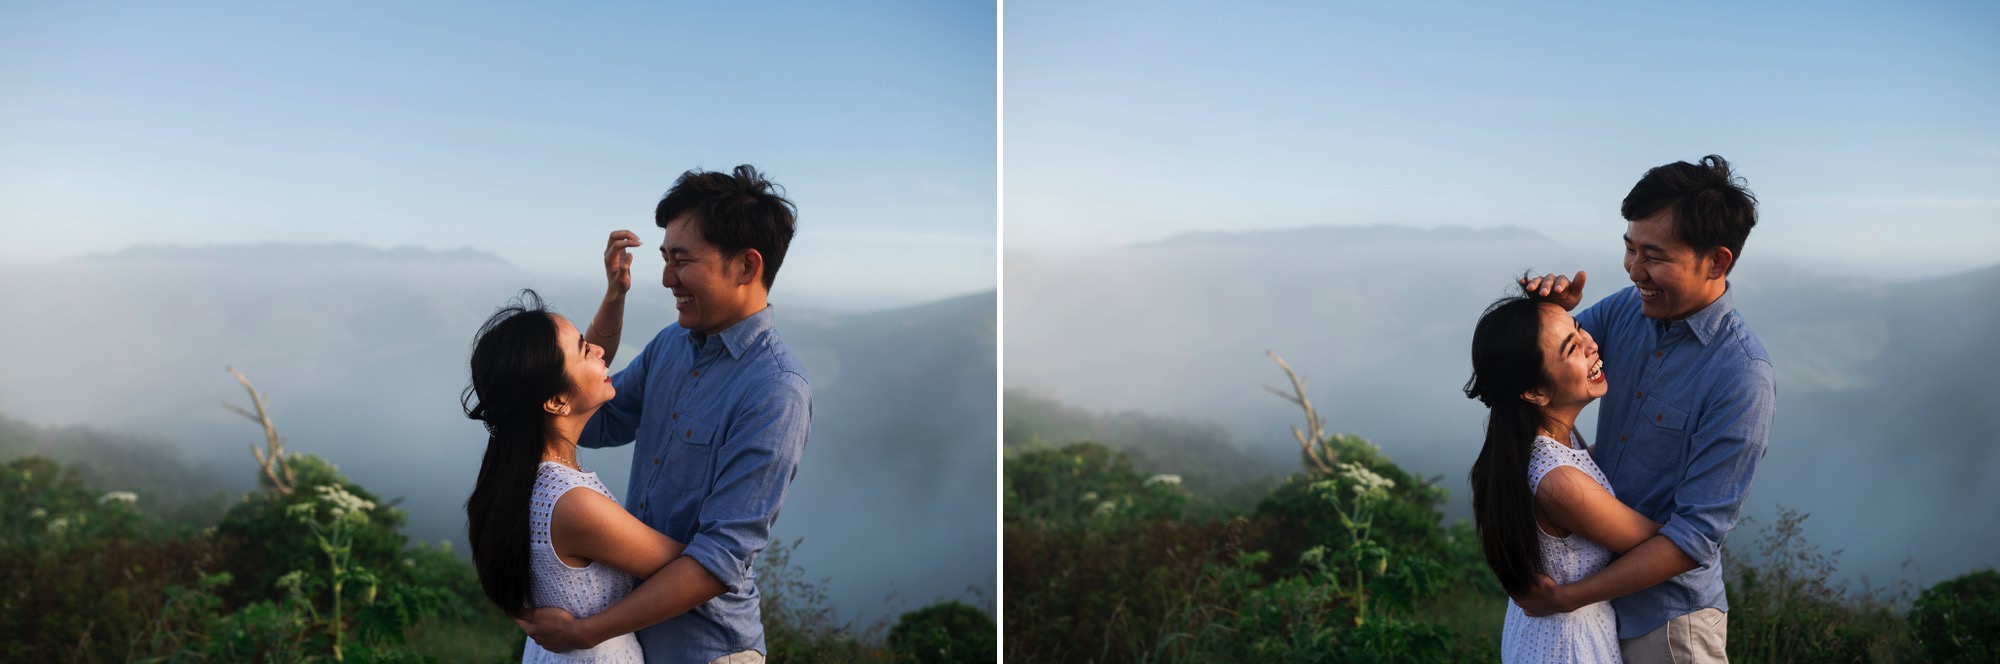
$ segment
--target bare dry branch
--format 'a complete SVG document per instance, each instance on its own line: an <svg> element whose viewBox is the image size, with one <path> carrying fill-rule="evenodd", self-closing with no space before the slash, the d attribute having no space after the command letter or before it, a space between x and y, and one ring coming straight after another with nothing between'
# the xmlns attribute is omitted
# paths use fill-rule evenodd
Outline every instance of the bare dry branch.
<svg viewBox="0 0 2000 664"><path fill-rule="evenodd" d="M245 375L230 366L227 371L247 390L255 409L255 414L233 404L223 403L223 407L261 425L266 439L266 449L260 449L254 443L249 446L273 489L283 494L291 494L297 478L285 458L283 441L269 417L266 399L252 385Z"/></svg>
<svg viewBox="0 0 2000 664"><path fill-rule="evenodd" d="M1287 375L1293 388L1291 393L1267 386L1266 390L1302 408L1307 419L1307 428L1303 431L1295 425L1291 430L1306 456L1318 472L1331 473L1338 456L1326 447L1325 420L1319 415L1307 396L1306 380L1300 376L1276 352L1267 350L1267 354Z"/></svg>

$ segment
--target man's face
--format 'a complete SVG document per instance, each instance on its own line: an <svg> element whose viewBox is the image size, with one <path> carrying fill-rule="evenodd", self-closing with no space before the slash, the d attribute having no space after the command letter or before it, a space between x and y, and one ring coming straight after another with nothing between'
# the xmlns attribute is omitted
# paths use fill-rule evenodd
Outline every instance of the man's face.
<svg viewBox="0 0 2000 664"><path fill-rule="evenodd" d="M756 312L748 311L750 288L743 277L745 267L742 254L729 259L703 236L698 224L693 222L689 215L682 215L667 224L661 251L666 260L661 284L673 292L679 323L683 328L708 334L717 333Z"/></svg>
<svg viewBox="0 0 2000 664"><path fill-rule="evenodd" d="M1682 319L1704 308L1722 294L1726 286L1723 267L1713 252L1705 253L1698 252L1681 240L1675 232L1670 207L1645 218L1629 222L1625 239L1624 269L1637 288L1642 301L1642 313L1648 317L1670 321Z"/></svg>

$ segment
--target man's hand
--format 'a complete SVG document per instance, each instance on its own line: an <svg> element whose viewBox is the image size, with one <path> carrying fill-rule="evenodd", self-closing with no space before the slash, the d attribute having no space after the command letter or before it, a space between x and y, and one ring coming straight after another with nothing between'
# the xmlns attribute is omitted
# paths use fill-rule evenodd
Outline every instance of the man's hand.
<svg viewBox="0 0 2000 664"><path fill-rule="evenodd" d="M587 641L580 633L580 623L568 611L553 607L540 607L533 610L528 620L514 618L518 626L541 647L551 652L561 653L594 647L597 643Z"/></svg>
<svg viewBox="0 0 2000 664"><path fill-rule="evenodd" d="M621 294L629 291L631 284L631 268L634 258L627 249L640 246L642 243L636 234L628 230L619 230L611 233L608 239L604 257L608 286L612 291Z"/></svg>
<svg viewBox="0 0 2000 664"><path fill-rule="evenodd" d="M1563 598L1562 586L1555 583L1551 577L1543 574L1536 574L1533 583L1526 593L1512 598L1515 604L1521 608L1526 615L1540 617L1573 611L1576 607L1568 606Z"/></svg>
<svg viewBox="0 0 2000 664"><path fill-rule="evenodd" d="M1538 276L1533 278L1523 277L1518 280L1527 296L1543 301L1557 304L1567 311L1573 311L1581 301L1587 273L1579 270L1573 280L1558 274Z"/></svg>

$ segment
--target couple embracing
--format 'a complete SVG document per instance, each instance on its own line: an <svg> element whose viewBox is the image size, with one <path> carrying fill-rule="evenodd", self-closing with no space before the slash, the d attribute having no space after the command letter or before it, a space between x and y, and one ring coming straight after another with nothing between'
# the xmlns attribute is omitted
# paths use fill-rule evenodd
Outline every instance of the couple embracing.
<svg viewBox="0 0 2000 664"><path fill-rule="evenodd" d="M471 356L471 383L462 398L468 417L484 422L490 440L467 509L472 558L485 594L528 633L524 662L763 662L766 650L752 561L766 544L806 443L811 413L810 387L801 364L774 330L767 296L795 231L795 207L753 168L741 165L731 173L689 171L656 205L655 222L664 232L662 285L673 292L678 321L658 333L620 373L607 371L619 347L633 259L627 250L643 244L632 231L612 232L604 254L608 292L586 331L546 308L532 291L492 316L479 331ZM622 506L597 476L577 464L577 448L635 444L627 496Z"/></svg>
<svg viewBox="0 0 2000 664"><path fill-rule="evenodd" d="M1727 280L1756 221L1755 200L1720 157L1710 155L1697 164L1678 162L1649 170L1624 199L1624 269L1633 284L1570 316L1582 298L1586 275L1522 278L1523 294L1491 304L1477 324L1471 349L1473 374L1464 391L1490 408L1485 441L1470 474L1475 520L1485 559L1510 596L1501 648L1508 662L1725 662L1727 611L1719 548L1734 527L1766 446L1774 411L1775 375L1767 352L1734 307ZM1583 408L1603 398L1593 446L1573 426Z"/></svg>

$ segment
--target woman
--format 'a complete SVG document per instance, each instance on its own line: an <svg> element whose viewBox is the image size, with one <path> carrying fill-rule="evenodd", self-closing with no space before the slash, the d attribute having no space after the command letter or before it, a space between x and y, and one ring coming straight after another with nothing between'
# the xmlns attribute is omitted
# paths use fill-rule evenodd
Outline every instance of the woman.
<svg viewBox="0 0 2000 664"><path fill-rule="evenodd" d="M474 490L466 503L473 560L485 593L505 614L520 617L531 607L555 606L581 618L602 611L630 591L634 578L649 577L681 553L683 546L627 514L594 473L582 470L576 460L576 441L594 412L615 395L605 359L613 350L588 343L570 322L546 309L533 291L523 291L520 301L497 312L481 328L471 358L471 384L462 397L468 417L483 421L491 436ZM525 646L523 662L642 662L640 647L634 635L624 634L589 649L560 654L548 652L530 640Z"/></svg>
<svg viewBox="0 0 2000 664"><path fill-rule="evenodd" d="M1573 427L1580 410L1606 392L1605 380L1595 341L1558 305L1512 296L1491 304L1477 324L1472 345L1473 374L1464 391L1490 408L1485 443L1470 473L1475 521L1486 560L1509 595L1522 595L1542 573L1559 583L1571 583L1604 567L1615 553L1624 553L1653 535L1660 526L1629 509L1616 498ZM1502 642L1503 662L1619 662L1615 614L1608 603L1593 604L1567 614L1531 618L1509 601Z"/></svg>

